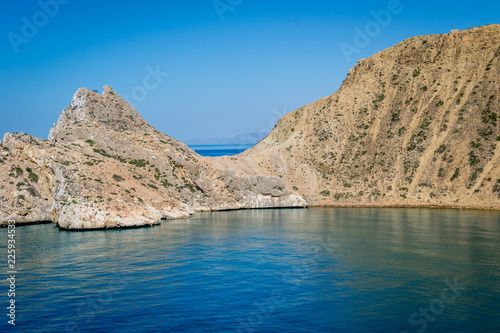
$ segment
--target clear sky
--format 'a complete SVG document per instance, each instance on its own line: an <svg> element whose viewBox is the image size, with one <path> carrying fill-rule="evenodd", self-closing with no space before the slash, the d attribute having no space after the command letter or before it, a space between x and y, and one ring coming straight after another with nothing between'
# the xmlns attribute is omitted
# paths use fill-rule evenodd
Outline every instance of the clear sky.
<svg viewBox="0 0 500 333"><path fill-rule="evenodd" d="M0 132L23 132L44 138L62 110L68 105L74 92L80 87L101 90L106 83L133 104L149 123L172 137L182 140L199 137L222 137L272 128L278 116L331 94L340 86L347 72L356 62L412 36L448 32L452 29L461 29L500 22L500 2L491 0L461 1L419 1L401 0L397 7L395 1L293 1L234 0L160 1L98 1L66 0L18 1L8 0L0 3L0 89L1 111ZM381 15L377 24L374 14L386 9L390 6L390 17ZM364 39L356 35L367 28L370 36ZM342 46L349 49L350 53L342 52Z"/></svg>

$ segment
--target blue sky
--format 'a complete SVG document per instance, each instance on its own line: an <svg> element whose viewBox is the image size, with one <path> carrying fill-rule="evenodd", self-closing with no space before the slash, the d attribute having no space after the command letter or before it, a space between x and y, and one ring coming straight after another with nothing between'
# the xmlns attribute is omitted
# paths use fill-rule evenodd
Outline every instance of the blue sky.
<svg viewBox="0 0 500 333"><path fill-rule="evenodd" d="M372 1L268 1L252 0L160 1L98 1L69 0L15 1L1 2L0 21L0 87L1 113L0 132L23 132L44 138L62 110L68 105L74 92L80 87L102 91L102 86L107 84L133 104L149 123L172 137L182 140L200 137L223 137L273 128L278 116L333 93L340 86L347 72L356 62L412 36L448 32L452 29L461 29L500 22L500 3L495 1L412 1L408 0ZM396 8L388 19L377 25L373 14L389 8ZM355 44L356 29L363 31L368 27L373 28L364 44ZM340 45L350 45L358 49L346 58ZM156 82L151 78L143 82L149 71L157 71L161 72ZM32 23L37 31L27 29Z"/></svg>

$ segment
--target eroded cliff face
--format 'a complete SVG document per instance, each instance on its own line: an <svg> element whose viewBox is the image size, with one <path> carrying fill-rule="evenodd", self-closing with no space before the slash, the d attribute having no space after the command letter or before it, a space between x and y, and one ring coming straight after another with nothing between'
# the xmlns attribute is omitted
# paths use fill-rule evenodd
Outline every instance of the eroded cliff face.
<svg viewBox="0 0 500 333"><path fill-rule="evenodd" d="M289 187L298 189L310 204L341 206L443 206L469 208L500 209L500 73L500 25L492 25L449 34L415 37L360 61L349 73L340 89L332 95L285 115L268 137L244 154L242 158L253 161L255 170L281 176Z"/></svg>
<svg viewBox="0 0 500 333"><path fill-rule="evenodd" d="M2 153L2 179L0 190L2 222L13 217L18 223L50 220L67 229L85 229L142 226L160 223L161 219L188 218L196 211L224 210L231 209L283 207L302 207L307 205L303 198L289 189L279 177L260 175L247 170L220 168L209 159L200 156L184 144L169 137L153 128L127 103L109 87L105 86L102 96L81 87L75 94L70 104L61 114L57 122L50 131L49 140L41 140L25 134L5 134Z"/></svg>

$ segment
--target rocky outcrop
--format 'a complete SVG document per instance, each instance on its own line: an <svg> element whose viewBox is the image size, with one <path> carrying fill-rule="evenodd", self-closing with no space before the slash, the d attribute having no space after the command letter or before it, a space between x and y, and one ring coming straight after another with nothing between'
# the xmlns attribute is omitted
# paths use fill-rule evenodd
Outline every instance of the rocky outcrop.
<svg viewBox="0 0 500 333"><path fill-rule="evenodd" d="M340 89L332 95L285 115L267 137L251 149L237 156L210 158L200 156L184 144L154 129L110 87L106 86L102 95L80 87L50 132L48 141L24 134L6 134L0 149L0 220L5 224L10 217L21 223L51 220L66 229L115 228L158 224L163 219L188 218L197 211L306 206L439 207L500 209L500 113L498 100L500 95L500 26L494 25L449 34L415 37L360 61L349 73Z"/></svg>
<svg viewBox="0 0 500 333"><path fill-rule="evenodd" d="M415 37L360 61L349 72L340 89L332 95L285 115L267 137L253 148L243 154L242 158L253 162L253 167L260 172L280 175L289 188L295 187L310 204L328 206L356 206L439 207L500 209L500 25L492 25L449 34Z"/></svg>
<svg viewBox="0 0 500 333"><path fill-rule="evenodd" d="M44 150L37 147L49 147L45 140L40 140L25 134L17 135L18 139L7 133L3 139L3 145L0 145L0 219L0 225L5 225L9 219L13 219L18 223L36 223L46 221L50 221L50 209L52 205L52 195L50 190L51 174L48 155L44 154Z"/></svg>
<svg viewBox="0 0 500 333"><path fill-rule="evenodd" d="M169 137L150 126L136 111L107 85L101 95L83 88L78 89L69 105L61 114L57 122L50 131L49 140L41 140L25 134L6 134L2 154L2 182L0 186L1 216L3 224L11 217L19 223L51 220L66 229L84 229L128 227L158 224L163 219L189 218L196 211L283 207L304 207L308 204L301 196L289 189L279 177L260 175L245 170L224 168L210 159L200 156L184 144Z"/></svg>

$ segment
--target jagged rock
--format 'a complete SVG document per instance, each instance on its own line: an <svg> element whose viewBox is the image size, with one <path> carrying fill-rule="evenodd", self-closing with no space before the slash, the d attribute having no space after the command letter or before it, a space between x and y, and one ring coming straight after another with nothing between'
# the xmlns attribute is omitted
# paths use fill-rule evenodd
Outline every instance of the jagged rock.
<svg viewBox="0 0 500 333"><path fill-rule="evenodd" d="M4 225L10 217L19 223L51 220L66 229L87 229L128 227L159 224L162 219L188 218L196 211L225 210L247 208L290 207L303 207L308 205L301 196L288 190L276 194L277 199L261 195L260 190L273 191L274 187L287 188L279 177L257 175L236 169L221 168L209 158L202 157L185 145L154 129L140 116L138 112L109 87L105 86L102 96L83 88L78 89L68 107L64 110L50 132L48 141L21 134L5 134L4 142L3 154L10 156L2 165L2 183L0 190L1 207L0 216ZM25 174L28 167L44 177L28 185L16 185L23 177L12 172L17 167ZM256 191L248 190L252 185L256 187Z"/></svg>

